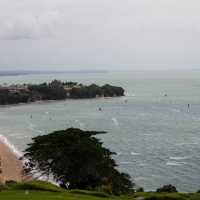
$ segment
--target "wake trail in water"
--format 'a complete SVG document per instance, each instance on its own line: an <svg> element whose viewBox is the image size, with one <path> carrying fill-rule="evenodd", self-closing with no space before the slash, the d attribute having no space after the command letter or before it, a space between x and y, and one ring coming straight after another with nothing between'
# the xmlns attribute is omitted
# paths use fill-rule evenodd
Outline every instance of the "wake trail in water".
<svg viewBox="0 0 200 200"><path fill-rule="evenodd" d="M35 132L45 134L43 133L47 133L44 131L38 130L32 127L34 127L34 126L31 122L27 120L29 124L28 129Z"/></svg>
<svg viewBox="0 0 200 200"><path fill-rule="evenodd" d="M117 122L116 118L112 118L114 122L115 125L118 126L118 122Z"/></svg>
<svg viewBox="0 0 200 200"><path fill-rule="evenodd" d="M47 111L46 111L44 115L42 117L45 122L47 119L47 115L51 112Z"/></svg>
<svg viewBox="0 0 200 200"><path fill-rule="evenodd" d="M84 130L84 123L80 123L79 125L82 130Z"/></svg>
<svg viewBox="0 0 200 200"><path fill-rule="evenodd" d="M82 130L84 130L84 123L81 122L77 119L74 120L79 124L79 125Z"/></svg>

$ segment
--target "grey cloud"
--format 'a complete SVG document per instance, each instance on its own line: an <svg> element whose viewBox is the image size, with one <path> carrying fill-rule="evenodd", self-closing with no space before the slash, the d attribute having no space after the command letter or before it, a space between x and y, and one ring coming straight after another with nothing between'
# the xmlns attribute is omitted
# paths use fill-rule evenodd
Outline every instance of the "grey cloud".
<svg viewBox="0 0 200 200"><path fill-rule="evenodd" d="M95 69L99 68L106 69L182 69L196 68L200 62L198 53L200 50L200 42L199 38L200 28L200 14L199 10L200 4L200 0L122 0L41 0L28 1L26 0L0 0L0 44L4 48L0 48L0 66L5 66L12 69L16 62L21 69L35 66L35 69L55 69L55 65L58 70L70 68L71 69Z"/></svg>
<svg viewBox="0 0 200 200"><path fill-rule="evenodd" d="M7 20L3 22L0 30L0 38L3 39L37 39L47 37L55 37L55 32L53 26L54 21L57 20L58 16L58 12L51 12L40 14L39 16L35 16L33 13L29 12L20 12L19 14L15 15L12 16L11 19Z"/></svg>

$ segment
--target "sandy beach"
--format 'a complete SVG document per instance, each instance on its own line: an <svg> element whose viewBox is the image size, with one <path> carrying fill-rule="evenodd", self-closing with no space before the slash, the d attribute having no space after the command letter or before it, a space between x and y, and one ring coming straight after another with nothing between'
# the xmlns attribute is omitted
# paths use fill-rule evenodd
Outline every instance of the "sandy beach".
<svg viewBox="0 0 200 200"><path fill-rule="evenodd" d="M19 159L19 157L12 153L12 152L1 140L0 142L0 151L1 163L1 167L3 171L1 175L0 173L0 181L1 183L5 183L6 180L14 180L18 182L21 182L22 178L21 177L21 171L23 168L23 164Z"/></svg>

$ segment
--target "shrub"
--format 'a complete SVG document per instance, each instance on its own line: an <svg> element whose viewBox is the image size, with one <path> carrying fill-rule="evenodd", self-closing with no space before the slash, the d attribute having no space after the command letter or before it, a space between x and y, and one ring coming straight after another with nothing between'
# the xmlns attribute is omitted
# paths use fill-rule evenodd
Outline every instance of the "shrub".
<svg viewBox="0 0 200 200"><path fill-rule="evenodd" d="M172 186L171 184L169 185L165 185L161 188L156 189L158 193L165 192L170 193L174 192L178 192L175 187L176 186Z"/></svg>
<svg viewBox="0 0 200 200"><path fill-rule="evenodd" d="M144 192L144 188L142 187L140 187L136 189L136 192Z"/></svg>
<svg viewBox="0 0 200 200"><path fill-rule="evenodd" d="M0 191L3 190L9 190L9 187L7 185L3 184L0 183Z"/></svg>
<svg viewBox="0 0 200 200"><path fill-rule="evenodd" d="M184 200L184 198L180 197L166 196L159 196L161 197L155 196L151 196L144 199L147 200Z"/></svg>
<svg viewBox="0 0 200 200"><path fill-rule="evenodd" d="M100 197L108 197L110 196L102 192L91 192L90 195Z"/></svg>
<svg viewBox="0 0 200 200"><path fill-rule="evenodd" d="M80 190L71 190L71 193L75 194L79 194L88 195L100 197L108 197L110 196L102 192L91 192Z"/></svg>
<svg viewBox="0 0 200 200"><path fill-rule="evenodd" d="M13 184L18 183L16 181L12 180L6 180L5 183L5 185Z"/></svg>

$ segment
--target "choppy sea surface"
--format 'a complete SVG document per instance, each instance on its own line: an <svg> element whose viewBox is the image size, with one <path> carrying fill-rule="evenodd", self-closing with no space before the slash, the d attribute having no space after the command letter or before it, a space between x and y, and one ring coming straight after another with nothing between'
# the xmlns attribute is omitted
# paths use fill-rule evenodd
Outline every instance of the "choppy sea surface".
<svg viewBox="0 0 200 200"><path fill-rule="evenodd" d="M20 76L6 77L0 77L0 84L34 83L39 84L44 82L48 83L55 79L63 81L74 81L86 85L94 83L101 86L107 83L112 85L124 87L126 96L114 98L87 99L71 100L70 98L65 106L65 100L34 103L14 106L0 107L0 139L6 143L16 155L22 155L22 151L26 148L32 137L49 133L58 130L74 127L86 130L106 131L107 134L98 135L104 146L117 153L114 157L118 165L119 170L130 174L133 180L138 186L142 186L146 190L154 190L166 184L171 184L176 186L177 190L183 192L194 192L200 189L200 155L200 71L173 71L158 72L155 71L151 72L136 72L72 74L51 74ZM33 113L33 118L29 117Z"/></svg>

